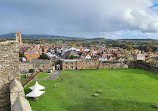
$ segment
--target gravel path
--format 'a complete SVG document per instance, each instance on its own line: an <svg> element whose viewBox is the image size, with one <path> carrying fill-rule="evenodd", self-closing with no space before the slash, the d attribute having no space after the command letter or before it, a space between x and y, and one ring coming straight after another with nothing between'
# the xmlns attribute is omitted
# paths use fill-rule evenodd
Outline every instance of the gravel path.
<svg viewBox="0 0 158 111"><path fill-rule="evenodd" d="M52 72L47 78L41 79L35 79L32 81L40 81L53 80L57 80L60 76L60 71L56 70Z"/></svg>

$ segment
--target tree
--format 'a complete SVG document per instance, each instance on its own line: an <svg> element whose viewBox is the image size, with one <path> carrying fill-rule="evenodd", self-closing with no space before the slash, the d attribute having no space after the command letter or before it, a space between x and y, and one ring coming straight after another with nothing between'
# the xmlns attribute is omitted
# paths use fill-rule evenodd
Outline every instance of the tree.
<svg viewBox="0 0 158 111"><path fill-rule="evenodd" d="M29 69L29 73L34 73L34 69Z"/></svg>
<svg viewBox="0 0 158 111"><path fill-rule="evenodd" d="M157 52L158 50L157 46L153 48L153 52Z"/></svg>
<svg viewBox="0 0 158 111"><path fill-rule="evenodd" d="M42 53L38 59L49 60L50 60L50 56L49 58L45 53Z"/></svg>
<svg viewBox="0 0 158 111"><path fill-rule="evenodd" d="M149 47L152 48L153 52L156 52L157 50L157 46L154 44L150 44Z"/></svg>
<svg viewBox="0 0 158 111"><path fill-rule="evenodd" d="M146 52L152 52L153 49L148 46L146 46L144 50Z"/></svg>
<svg viewBox="0 0 158 111"><path fill-rule="evenodd" d="M76 43L76 46L78 47L82 46L78 43Z"/></svg>
<svg viewBox="0 0 158 111"><path fill-rule="evenodd" d="M133 48L133 46L129 44L124 47L128 50L132 50Z"/></svg>
<svg viewBox="0 0 158 111"><path fill-rule="evenodd" d="M69 46L76 47L76 44L72 44L74 43L70 44L69 45Z"/></svg>
<svg viewBox="0 0 158 111"><path fill-rule="evenodd" d="M26 59L26 56L22 53L19 52L19 57L25 57Z"/></svg>
<svg viewBox="0 0 158 111"><path fill-rule="evenodd" d="M76 58L73 54L72 56L71 54L70 59L72 59Z"/></svg>

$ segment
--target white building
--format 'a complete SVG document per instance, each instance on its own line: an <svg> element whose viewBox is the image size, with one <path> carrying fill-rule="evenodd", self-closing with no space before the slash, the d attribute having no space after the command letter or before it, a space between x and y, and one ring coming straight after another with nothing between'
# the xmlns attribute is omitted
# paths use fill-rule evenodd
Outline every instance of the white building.
<svg viewBox="0 0 158 111"><path fill-rule="evenodd" d="M91 59L91 57L92 56L88 55L84 58L87 59Z"/></svg>

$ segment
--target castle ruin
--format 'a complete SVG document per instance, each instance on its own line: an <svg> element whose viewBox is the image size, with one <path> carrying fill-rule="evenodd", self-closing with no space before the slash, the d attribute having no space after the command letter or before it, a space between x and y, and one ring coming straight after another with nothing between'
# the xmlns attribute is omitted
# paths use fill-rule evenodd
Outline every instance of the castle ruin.
<svg viewBox="0 0 158 111"><path fill-rule="evenodd" d="M21 32L15 32L15 39L19 44L19 46L22 46L23 45L22 41Z"/></svg>
<svg viewBox="0 0 158 111"><path fill-rule="evenodd" d="M5 42L0 42L0 111L9 111L10 107L10 96L9 98L10 93L9 88L9 84L14 78L19 79L19 62L18 43L14 41L7 41Z"/></svg>
<svg viewBox="0 0 158 111"><path fill-rule="evenodd" d="M30 111L31 111L31 107L27 104L29 104L27 100L25 100L25 97L24 90L19 80L20 79L19 74L20 76L19 65L19 46L17 41L7 41L5 42L0 42L0 111L24 111L26 110L22 110L27 106L30 109L26 111ZM20 105L19 103L20 101Z"/></svg>

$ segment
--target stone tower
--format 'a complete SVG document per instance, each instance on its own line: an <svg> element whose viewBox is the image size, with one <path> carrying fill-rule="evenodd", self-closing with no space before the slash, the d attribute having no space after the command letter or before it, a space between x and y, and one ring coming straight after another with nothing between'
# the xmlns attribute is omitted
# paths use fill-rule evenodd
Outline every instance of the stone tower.
<svg viewBox="0 0 158 111"><path fill-rule="evenodd" d="M18 45L21 46L23 45L21 36L21 32L15 32L15 37L16 41L20 44Z"/></svg>

